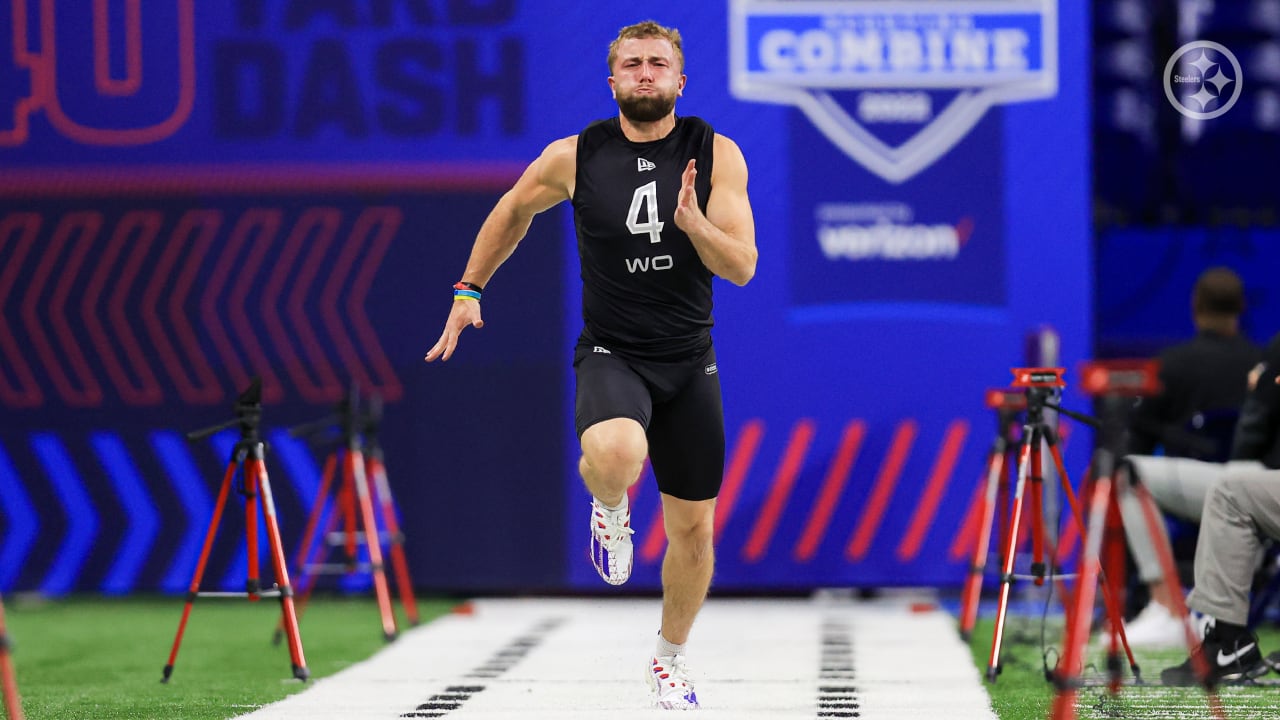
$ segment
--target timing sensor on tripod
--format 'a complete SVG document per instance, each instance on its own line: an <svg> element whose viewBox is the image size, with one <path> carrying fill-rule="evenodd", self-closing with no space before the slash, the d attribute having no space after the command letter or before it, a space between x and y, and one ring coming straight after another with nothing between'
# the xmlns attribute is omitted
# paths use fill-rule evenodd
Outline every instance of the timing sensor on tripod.
<svg viewBox="0 0 1280 720"><path fill-rule="evenodd" d="M1026 395L1022 390L1011 388L1007 389L1001 388L993 388L987 390L984 397L984 404L989 409L1005 412L1021 412L1026 410L1028 405Z"/></svg>
<svg viewBox="0 0 1280 720"><path fill-rule="evenodd" d="M1011 370L1014 376L1013 387L1022 388L1064 388L1066 384L1063 378L1065 368L1043 367L1035 367L1033 368L1012 368Z"/></svg>
<svg viewBox="0 0 1280 720"><path fill-rule="evenodd" d="M1090 396L1108 396L1145 397L1159 394L1163 388L1159 378L1160 362L1155 359L1115 359L1088 361L1084 362L1080 365L1082 392Z"/></svg>

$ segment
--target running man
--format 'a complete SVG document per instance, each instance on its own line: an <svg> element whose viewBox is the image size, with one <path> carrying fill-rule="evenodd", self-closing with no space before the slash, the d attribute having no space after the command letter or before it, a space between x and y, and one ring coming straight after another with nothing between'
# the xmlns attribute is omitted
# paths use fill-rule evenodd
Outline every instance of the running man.
<svg viewBox="0 0 1280 720"><path fill-rule="evenodd" d="M442 334L425 360L450 359L464 327L483 327L480 299L484 288L526 233L534 216L566 200L572 201L581 263L584 327L575 349L576 393L575 425L583 452L578 466L592 499L590 550L595 568L606 582L619 586L630 576L633 554L627 491L637 480L648 456L660 490L668 545L662 568L663 610L656 650L646 673L655 705L667 709L696 709L698 702L685 660L685 644L709 588L714 566L713 534L715 505L723 474L725 443L719 375L711 336L713 275L742 286L754 276L757 258L753 217L747 191L747 166L739 146L697 117L677 117L674 104L687 84L679 30L648 21L622 28L608 48L609 84L619 115L590 124L581 133L551 143L498 202L479 231Z"/></svg>

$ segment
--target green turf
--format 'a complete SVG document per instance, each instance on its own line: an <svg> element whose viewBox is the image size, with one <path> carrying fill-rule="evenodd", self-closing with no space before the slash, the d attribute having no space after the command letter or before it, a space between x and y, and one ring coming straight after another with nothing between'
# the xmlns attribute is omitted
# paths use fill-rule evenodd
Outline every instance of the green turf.
<svg viewBox="0 0 1280 720"><path fill-rule="evenodd" d="M220 720L244 714L307 687L292 678L287 647L271 645L279 605L268 601L202 600L195 605L170 684L159 683L182 609L181 598L116 598L86 597L44 602L5 597L9 630L26 716L32 720ZM300 628L313 680L337 672L385 647L375 603L367 598L319 597L308 607ZM998 681L986 684L999 720L1046 719L1054 691L1043 675L1040 619L1009 616ZM1211 718L1202 690L1126 685L1117 696L1097 687L1080 692L1076 716L1087 719ZM1220 695L1229 718L1280 718L1280 686L1223 687ZM1186 654L1173 650L1139 653L1138 662L1147 681L1158 682L1159 669L1182 661ZM979 673L986 674L993 622L985 618L975 627L970 646ZM1051 618L1044 637L1053 663L1061 643L1061 623ZM453 602L425 601L418 603L424 621L448 611ZM1280 630L1268 627L1259 632L1263 652L1280 649ZM1094 649L1088 677L1101 679L1102 651ZM1280 683L1280 676L1271 675L1269 681Z"/></svg>
<svg viewBox="0 0 1280 720"><path fill-rule="evenodd" d="M219 720L244 714L307 687L293 678L287 645L272 645L273 630L280 615L278 601L200 599L194 606L169 684L160 683L181 614L183 600L165 597L117 599L94 597L39 601L5 597L6 613L24 711L30 720ZM371 598L315 597L307 608L299 626L306 659L313 680L339 671L366 658L385 645L377 607ZM419 601L419 615L424 622L449 610L453 602ZM400 627L408 627L402 614L397 614Z"/></svg>
<svg viewBox="0 0 1280 720"><path fill-rule="evenodd" d="M1101 687L1085 687L1078 694L1075 716L1084 719L1211 718L1205 694L1200 688L1172 688L1159 685L1159 670L1186 660L1186 650L1135 651L1135 657L1146 685L1125 684L1116 695ZM1001 655L1002 671L995 683L986 683L994 709L1000 720L1038 720L1048 717L1055 690L1045 678L1040 618L1009 617ZM1280 718L1280 687L1261 685L1222 687L1219 693L1227 718ZM992 642L993 622L988 619L977 622L970 644L974 662L985 678ZM1044 635L1050 668L1055 664L1062 641L1062 619L1050 618ZM1105 653L1100 646L1091 645L1085 679L1099 684L1104 676ZM1259 629L1259 642L1264 654L1280 648L1280 631L1272 626ZM1280 676L1272 674L1261 679L1265 683L1280 683ZM1124 676L1128 684L1133 681L1126 662Z"/></svg>

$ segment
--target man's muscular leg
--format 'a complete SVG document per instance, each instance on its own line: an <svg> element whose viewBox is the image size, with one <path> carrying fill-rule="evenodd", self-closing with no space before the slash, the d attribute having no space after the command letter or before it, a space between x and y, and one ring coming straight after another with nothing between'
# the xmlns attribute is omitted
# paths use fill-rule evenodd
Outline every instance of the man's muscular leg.
<svg viewBox="0 0 1280 720"><path fill-rule="evenodd" d="M627 491L638 479L648 452L648 446L644 429L638 422L629 418L614 418L591 425L584 431L581 438L582 456L579 463L579 469L587 488L596 499L611 507L620 505Z"/></svg>
<svg viewBox="0 0 1280 720"><path fill-rule="evenodd" d="M663 592L662 637L672 644L683 645L687 640L695 618L707 595L714 569L713 539L715 500L689 501L662 494L665 530L669 542L662 568Z"/></svg>

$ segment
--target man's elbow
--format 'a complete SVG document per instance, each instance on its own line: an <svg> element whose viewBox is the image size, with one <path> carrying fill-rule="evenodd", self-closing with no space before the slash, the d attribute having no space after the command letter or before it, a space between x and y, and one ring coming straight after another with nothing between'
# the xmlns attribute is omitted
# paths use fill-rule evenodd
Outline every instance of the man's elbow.
<svg viewBox="0 0 1280 720"><path fill-rule="evenodd" d="M753 249L748 256L734 268L732 274L725 278L739 287L744 286L754 277L757 265L758 253Z"/></svg>

